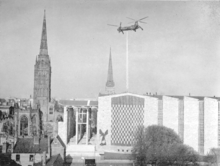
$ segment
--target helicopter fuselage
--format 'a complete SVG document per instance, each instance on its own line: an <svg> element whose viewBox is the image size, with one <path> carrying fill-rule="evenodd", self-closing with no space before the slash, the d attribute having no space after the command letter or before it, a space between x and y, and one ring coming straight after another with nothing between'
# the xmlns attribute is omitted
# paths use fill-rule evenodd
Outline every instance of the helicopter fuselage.
<svg viewBox="0 0 220 166"><path fill-rule="evenodd" d="M132 30L136 32L137 29L142 29L143 31L143 28L142 27L138 25L138 22L142 23L146 23L141 20L148 18L146 17L142 18L138 20L137 20L127 17L128 18L134 21L135 23L134 24L130 26L126 26L122 27L121 24L122 24L121 22L119 27L116 25L110 24L106 24L110 26L114 26L118 27L117 30L120 34L121 31L124 35L124 31L131 31Z"/></svg>
<svg viewBox="0 0 220 166"><path fill-rule="evenodd" d="M123 34L123 31L128 31L132 30L135 31L140 28L141 29L143 30L143 28L141 28L136 22L136 24L129 26L123 27L119 27L118 30L119 34L121 31Z"/></svg>

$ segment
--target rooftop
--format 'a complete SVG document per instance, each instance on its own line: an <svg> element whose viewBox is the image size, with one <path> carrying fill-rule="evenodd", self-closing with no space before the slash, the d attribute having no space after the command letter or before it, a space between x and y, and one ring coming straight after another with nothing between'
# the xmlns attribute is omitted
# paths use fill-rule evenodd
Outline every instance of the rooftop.
<svg viewBox="0 0 220 166"><path fill-rule="evenodd" d="M40 140L39 144L34 144L34 138L18 138L17 142L14 148L14 153L43 153L44 151L48 152L48 138L40 138Z"/></svg>
<svg viewBox="0 0 220 166"><path fill-rule="evenodd" d="M59 103L63 105L76 106L76 107L85 106L97 106L98 105L98 101L96 100L91 100L85 99L87 100L59 100Z"/></svg>

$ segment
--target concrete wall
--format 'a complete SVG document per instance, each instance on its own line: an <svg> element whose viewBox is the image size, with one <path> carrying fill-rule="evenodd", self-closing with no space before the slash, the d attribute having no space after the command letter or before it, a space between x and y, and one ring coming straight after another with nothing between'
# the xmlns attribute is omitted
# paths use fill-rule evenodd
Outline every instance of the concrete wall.
<svg viewBox="0 0 220 166"><path fill-rule="evenodd" d="M204 154L207 154L210 150L211 148L218 147L218 102L216 99L208 98L204 98Z"/></svg>
<svg viewBox="0 0 220 166"><path fill-rule="evenodd" d="M145 98L145 102L144 111L145 109L144 116L144 126L147 127L151 125L157 125L158 123L158 99L153 97L146 96Z"/></svg>
<svg viewBox="0 0 220 166"><path fill-rule="evenodd" d="M138 126L142 125L146 125L157 124L158 118L158 113L157 109L158 109L157 99L155 98L138 95L128 93L122 94L106 96L99 97L98 101L98 105L99 111L98 109L97 128L97 133L98 131L96 145L100 145L103 138L100 133L100 129L104 133L108 130L108 134L105 136L106 146L112 145L117 146L130 146L133 141L133 137L136 130ZM146 106L145 101L148 97L148 103ZM146 115L147 109L148 109L150 113Z"/></svg>
<svg viewBox="0 0 220 166"><path fill-rule="evenodd" d="M67 120L68 118L67 123L67 141L69 142L72 137L75 136L76 130L75 132L76 128L76 121L75 112L73 108L71 107L70 106L67 110Z"/></svg>
<svg viewBox="0 0 220 166"><path fill-rule="evenodd" d="M58 134L61 138L65 145L67 145L67 120L68 122L67 117L67 107L64 107L64 109L63 122L58 122Z"/></svg>
<svg viewBox="0 0 220 166"><path fill-rule="evenodd" d="M203 155L204 153L204 100L199 100L199 153Z"/></svg>
<svg viewBox="0 0 220 166"><path fill-rule="evenodd" d="M194 150L198 151L199 150L198 146L199 144L198 140L199 142L199 100L197 99L192 98L188 97L184 97L184 143L194 148Z"/></svg>
<svg viewBox="0 0 220 166"><path fill-rule="evenodd" d="M144 111L145 105L145 96L136 95L132 94L127 94L123 95L117 96L112 97L112 124L111 128L112 132L111 141L112 145L123 146L131 146L137 133L137 128L144 125L144 117L145 109Z"/></svg>
<svg viewBox="0 0 220 166"><path fill-rule="evenodd" d="M19 164L23 166L26 166L33 165L34 161L33 159L33 161L29 161L29 159L30 155L34 155L35 158L35 155L33 154L19 154L17 155L20 155L20 161L16 161L16 156L17 154L13 154L11 155L11 159L15 161Z"/></svg>
<svg viewBox="0 0 220 166"><path fill-rule="evenodd" d="M106 96L102 97L99 97L98 100L98 108L97 125L97 138L96 145L100 145L101 143L102 137L99 132L101 130L104 134L108 129L108 133L105 137L106 143L106 145L111 145L111 96Z"/></svg>
<svg viewBox="0 0 220 166"><path fill-rule="evenodd" d="M178 112L179 100L175 98L164 96L163 97L163 126L173 129L177 134L178 132Z"/></svg>
<svg viewBox="0 0 220 166"><path fill-rule="evenodd" d="M163 100L162 99L158 99L158 125L163 126Z"/></svg>
<svg viewBox="0 0 220 166"><path fill-rule="evenodd" d="M220 101L218 101L218 147L220 147Z"/></svg>
<svg viewBox="0 0 220 166"><path fill-rule="evenodd" d="M99 105L97 125L97 130L98 134L97 145L100 145L102 138L99 133L100 128L104 132L108 129L108 134L106 137L106 141L107 145L111 146L111 136L114 131L111 131L112 125L112 109L111 103L113 97L126 96L134 96L144 98L144 126L146 127L150 125L162 125L169 128L173 129L180 136L184 143L192 147L201 154L205 154L209 152L210 148L217 148L220 143L220 138L220 130L217 125L220 124L220 114L218 105L220 105L216 99L210 98L204 98L199 99L191 97L177 97L179 98L164 96L162 98L156 98L152 96L143 96L127 93L129 94L122 94L107 96L99 97Z"/></svg>
<svg viewBox="0 0 220 166"><path fill-rule="evenodd" d="M178 119L178 134L183 142L184 140L184 100L183 99L179 99L179 104Z"/></svg>

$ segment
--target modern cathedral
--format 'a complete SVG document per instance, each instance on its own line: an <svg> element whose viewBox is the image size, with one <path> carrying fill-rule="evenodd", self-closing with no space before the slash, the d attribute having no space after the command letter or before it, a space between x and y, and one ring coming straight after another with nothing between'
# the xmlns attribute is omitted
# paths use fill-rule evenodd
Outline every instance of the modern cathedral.
<svg viewBox="0 0 220 166"><path fill-rule="evenodd" d="M34 88L33 101L30 105L29 109L17 111L16 120L16 133L17 137L40 137L43 135L51 136L52 140L57 138L65 148L65 153L64 157L67 161L78 158L103 159L106 153L125 154L132 154L132 146L134 139L134 134L138 126L143 125L146 127L150 125L159 125L168 127L174 130L180 137L184 143L192 147L201 154L207 154L211 148L216 148L220 146L220 98L216 97L156 95L144 94L143 95L130 93L130 92L115 94L115 84L113 78L112 56L110 50L107 79L105 93L99 93L97 100L58 100L60 101L51 100L51 75L52 71L51 64L51 60L48 53L46 22L46 18L44 14L41 42L40 47L40 52L36 59L34 71Z"/></svg>

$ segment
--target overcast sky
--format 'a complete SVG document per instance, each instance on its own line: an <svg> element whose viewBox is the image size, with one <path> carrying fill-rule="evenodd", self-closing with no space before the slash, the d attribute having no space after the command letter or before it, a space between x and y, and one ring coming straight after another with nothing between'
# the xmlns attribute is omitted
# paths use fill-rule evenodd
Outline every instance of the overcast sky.
<svg viewBox="0 0 220 166"><path fill-rule="evenodd" d="M116 91L117 93L124 92L126 85L125 81L126 35L117 32L117 27L106 26L107 24L126 25L130 22L126 17L138 19L148 16L146 20L147 24L141 24L144 30L138 29L136 33L132 31L129 32L129 83L131 92L142 94L148 92L167 95L190 95L220 96L220 13L220 2L167 2L129 1L70 1L50 0L45 1L13 0L0 0L0 97L28 97L33 94L34 74L34 66L36 57L39 53L41 35L43 19L43 11L46 10L48 49L52 67L52 97L61 98L94 98L98 96L98 92L104 92L107 75L110 46L112 51L113 71Z"/></svg>

